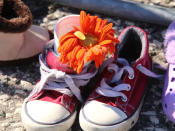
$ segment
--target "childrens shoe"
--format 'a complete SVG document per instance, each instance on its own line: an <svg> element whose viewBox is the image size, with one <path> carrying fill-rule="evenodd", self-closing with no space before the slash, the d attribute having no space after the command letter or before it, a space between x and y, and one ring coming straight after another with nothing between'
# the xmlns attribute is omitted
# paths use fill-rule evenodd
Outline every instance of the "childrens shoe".
<svg viewBox="0 0 175 131"><path fill-rule="evenodd" d="M97 71L93 64L89 64L85 66L81 74L77 74L70 68L66 65L59 62L59 56L55 54L53 50L53 45L54 47L53 41L51 41L48 49L47 47L41 56L39 57L40 65L41 78L39 82L35 86L28 98L26 98L23 104L21 116L25 127L28 131L65 131L69 129L72 125L75 119L77 112L77 108L80 103L79 101L83 102L81 94L80 88L88 83L91 78L94 77Z"/></svg>
<svg viewBox="0 0 175 131"><path fill-rule="evenodd" d="M168 66L168 67L165 79L163 93L162 99L162 103L163 109L168 118L172 121L175 122L175 82L175 52L174 54L175 46L175 22L173 22L169 27L166 33L165 38L164 45L165 53L165 57L169 65Z"/></svg>
<svg viewBox="0 0 175 131"><path fill-rule="evenodd" d="M54 42L52 41L55 44L47 44L51 48L47 48L40 57L40 63L41 79L36 85L32 92L29 96L25 101L22 108L22 120L27 130L32 131L65 131L69 129L72 125L74 121L76 116L78 103L83 101L81 94L81 92L85 91L83 88L90 80L92 78L96 75L98 66L102 63L108 53L108 49L111 53L115 52L115 47L114 43L118 43L118 39L114 38L114 32L115 32L112 28L112 24L107 24L107 20L103 20L95 16L91 16L83 11L79 15L75 15L67 16L59 20L56 25L54 31Z"/></svg>
<svg viewBox="0 0 175 131"><path fill-rule="evenodd" d="M80 111L79 121L81 128L85 131L126 131L133 127L137 121L139 116L140 111L143 104L145 93L147 89L148 76L159 77L155 74L151 72L151 59L148 53L149 43L147 38L147 34L141 29L137 27L131 26L124 29L119 37L120 43L120 47L118 51L118 58L114 57L105 61L103 66L104 70L103 70L101 78L94 91L90 96ZM105 64L108 67L104 68Z"/></svg>
<svg viewBox="0 0 175 131"><path fill-rule="evenodd" d="M34 25L32 25L32 15L28 7L20 0L0 0L0 57L1 65L3 61L4 62L10 61L19 60L32 57L39 54L42 50L44 46L45 45L46 45L50 38L48 30L45 29L41 27Z"/></svg>

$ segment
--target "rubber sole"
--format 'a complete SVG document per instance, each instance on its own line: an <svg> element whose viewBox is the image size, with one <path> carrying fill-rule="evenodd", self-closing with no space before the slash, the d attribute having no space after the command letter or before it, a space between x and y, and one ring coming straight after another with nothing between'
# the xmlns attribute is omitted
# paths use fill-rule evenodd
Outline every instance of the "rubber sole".
<svg viewBox="0 0 175 131"><path fill-rule="evenodd" d="M80 112L79 119L81 128L85 131L127 131L133 127L136 123L139 117L140 111L143 104L143 101L142 101L137 109L133 115L127 119L120 123L118 123L114 125L107 126L99 125L92 123L85 118L83 113L81 109Z"/></svg>
<svg viewBox="0 0 175 131"><path fill-rule="evenodd" d="M21 117L23 124L26 129L26 131L71 131L71 129L70 129L74 122L76 117L77 111L76 111L67 119L59 123L53 124L41 124L36 122L31 119L30 118L25 111L25 101L22 106Z"/></svg>

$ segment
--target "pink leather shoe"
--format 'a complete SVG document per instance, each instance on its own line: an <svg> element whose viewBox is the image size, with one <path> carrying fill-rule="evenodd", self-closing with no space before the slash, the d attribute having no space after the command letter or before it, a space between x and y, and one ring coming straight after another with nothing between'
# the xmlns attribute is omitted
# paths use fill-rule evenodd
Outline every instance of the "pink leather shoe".
<svg viewBox="0 0 175 131"><path fill-rule="evenodd" d="M40 53L45 45L46 45L50 38L48 30L38 26L32 25L32 15L28 7L20 0L1 0L0 5L0 55L0 59L1 63L5 61L11 61L23 59L32 57Z"/></svg>

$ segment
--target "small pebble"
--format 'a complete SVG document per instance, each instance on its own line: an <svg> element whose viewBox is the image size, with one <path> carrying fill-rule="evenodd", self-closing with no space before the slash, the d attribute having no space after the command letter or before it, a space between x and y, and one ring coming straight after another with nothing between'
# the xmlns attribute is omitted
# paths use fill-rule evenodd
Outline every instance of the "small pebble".
<svg viewBox="0 0 175 131"><path fill-rule="evenodd" d="M151 123L152 122L155 124L159 124L159 119L158 118L154 116L150 116Z"/></svg>

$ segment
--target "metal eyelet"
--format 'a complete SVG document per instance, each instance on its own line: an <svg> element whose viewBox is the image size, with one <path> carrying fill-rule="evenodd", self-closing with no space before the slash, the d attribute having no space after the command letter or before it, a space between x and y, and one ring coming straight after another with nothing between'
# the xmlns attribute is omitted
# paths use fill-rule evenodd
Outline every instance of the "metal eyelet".
<svg viewBox="0 0 175 131"><path fill-rule="evenodd" d="M127 102L127 97L126 99L122 97L122 101L125 102Z"/></svg>
<svg viewBox="0 0 175 131"><path fill-rule="evenodd" d="M134 74L130 75L127 77L130 79L134 79L135 75L134 77Z"/></svg>
<svg viewBox="0 0 175 131"><path fill-rule="evenodd" d="M128 85L128 91L130 91L131 87L132 86Z"/></svg>

